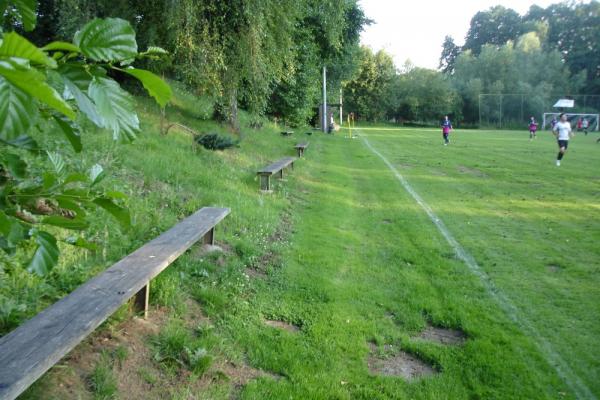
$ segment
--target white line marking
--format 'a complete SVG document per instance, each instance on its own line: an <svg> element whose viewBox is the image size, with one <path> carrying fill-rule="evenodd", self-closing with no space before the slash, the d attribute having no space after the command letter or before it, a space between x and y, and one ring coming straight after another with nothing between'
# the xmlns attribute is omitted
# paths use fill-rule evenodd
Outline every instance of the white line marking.
<svg viewBox="0 0 600 400"><path fill-rule="evenodd" d="M480 267L472 256L463 248L429 206L390 162L372 146L365 136L361 134L361 137L368 148L383 161L394 174L404 188L423 209L455 252L456 256L463 261L474 275L478 276L489 294L513 322L527 334L533 338L539 350L545 357L548 364L554 368L560 377L575 394L578 399L597 399L586 385L573 371L567 363L553 348L546 338L542 336L538 330L517 308L512 302L494 283L487 273Z"/></svg>

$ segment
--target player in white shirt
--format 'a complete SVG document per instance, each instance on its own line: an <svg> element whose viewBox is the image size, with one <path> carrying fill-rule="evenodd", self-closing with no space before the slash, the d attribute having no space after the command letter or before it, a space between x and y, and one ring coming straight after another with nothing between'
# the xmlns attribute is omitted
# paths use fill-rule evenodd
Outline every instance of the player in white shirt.
<svg viewBox="0 0 600 400"><path fill-rule="evenodd" d="M568 147L569 139L573 136L572 129L571 125L567 119L566 114L562 113L560 115L560 121L556 123L553 129L553 134L557 137L559 150L557 157L556 163L557 167L561 165L561 161Z"/></svg>

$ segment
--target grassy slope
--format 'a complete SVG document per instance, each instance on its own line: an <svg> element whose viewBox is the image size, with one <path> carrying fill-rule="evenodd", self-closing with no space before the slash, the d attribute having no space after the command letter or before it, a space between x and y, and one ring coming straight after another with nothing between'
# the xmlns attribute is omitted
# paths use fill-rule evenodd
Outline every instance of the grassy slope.
<svg viewBox="0 0 600 400"><path fill-rule="evenodd" d="M246 136L240 149L222 153L192 152L185 133L158 137L158 120L148 101L140 100L145 133L135 145L114 147L99 135L88 138L88 146L98 151L83 162L101 159L114 173L112 183L130 192L136 228L123 234L99 217L95 227L98 238L108 239L107 253L94 258L71 254L52 279L73 285L142 244L199 207L207 205L229 206L234 212L219 226L218 239L232 247L222 266L188 252L154 282L153 305L169 305L172 321L162 330L167 333L182 320L190 320L185 298L197 299L214 324L207 335L192 327L188 330L215 359L233 360L281 376L255 379L240 390L239 397L248 399L311 398L365 399L390 398L570 398L568 391L537 351L531 340L516 328L489 297L478 280L461 263L425 215L384 166L359 140L349 141L340 137L312 136L306 159L298 162L294 174L270 196L259 195L254 177L255 168L292 151L296 138L281 138L273 128ZM562 340L560 351L573 350L572 359L580 359L582 374L591 386L598 371L596 351L586 340L598 336L596 291L598 258L591 243L599 236L593 219L597 214L598 179L590 170L573 166L597 163L597 152L576 150L568 154L562 170L573 179L554 180L554 167L541 159L554 151L549 141L541 139L535 151L513 133L464 134L465 141L449 148L439 146L438 133L424 131L368 132L373 143L397 165L498 284L538 323L569 324L585 330L551 332ZM145 398L230 398L239 388L212 370L209 384L199 386L197 381L172 374L150 358L133 375L157 382L146 386ZM368 341L400 347L432 363L441 374L410 383L400 378L372 376L367 369ZM414 338L428 324L464 329L470 339L462 346L442 346ZM181 93L179 97L184 113L173 109L169 116L197 129L221 130L217 125L196 118L199 105ZM53 371L29 393L29 398L49 398L65 367ZM293 334L264 325L265 318L288 321L302 328ZM569 240L569 252L560 253L564 236ZM552 276L545 267L550 263L561 268ZM561 184L563 200L556 202L556 185ZM90 385L82 384L83 398L90 397ZM546 200L543 209L532 207L541 197ZM252 275L249 268L260 268L266 275ZM587 208L570 206L575 201L591 205ZM530 177L533 172L544 173L543 179ZM510 148L526 153L505 155ZM553 303L543 302L550 291ZM580 232L587 223L587 239Z"/></svg>

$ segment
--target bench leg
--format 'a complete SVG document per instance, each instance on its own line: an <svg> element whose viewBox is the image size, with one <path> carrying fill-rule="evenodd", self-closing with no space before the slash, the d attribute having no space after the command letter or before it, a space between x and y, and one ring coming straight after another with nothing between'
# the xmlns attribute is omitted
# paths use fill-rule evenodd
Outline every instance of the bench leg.
<svg viewBox="0 0 600 400"><path fill-rule="evenodd" d="M215 228L213 226L203 237L203 244L214 245L214 232Z"/></svg>
<svg viewBox="0 0 600 400"><path fill-rule="evenodd" d="M134 310L137 312L142 313L143 318L147 318L148 316L149 301L150 287L150 281L134 296Z"/></svg>
<svg viewBox="0 0 600 400"><path fill-rule="evenodd" d="M293 161L290 165L292 170L294 169L294 164Z"/></svg>
<svg viewBox="0 0 600 400"><path fill-rule="evenodd" d="M268 175L260 175L260 189L263 191L269 191L270 189L270 176Z"/></svg>
<svg viewBox="0 0 600 400"><path fill-rule="evenodd" d="M284 168L282 168L279 172L279 179L283 179L284 175L284 171L283 173Z"/></svg>
<svg viewBox="0 0 600 400"><path fill-rule="evenodd" d="M297 148L298 157L301 158L302 156L302 152L301 148Z"/></svg>

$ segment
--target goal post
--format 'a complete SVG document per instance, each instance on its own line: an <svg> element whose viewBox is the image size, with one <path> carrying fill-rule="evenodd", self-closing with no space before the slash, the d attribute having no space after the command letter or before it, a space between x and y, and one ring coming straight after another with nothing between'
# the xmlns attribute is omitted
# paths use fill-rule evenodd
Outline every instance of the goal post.
<svg viewBox="0 0 600 400"><path fill-rule="evenodd" d="M565 113L567 119L575 129L576 128L579 120L587 119L588 123L588 131L600 131L600 114L580 113ZM560 112L547 112L543 114L542 129L551 129L551 123L554 118L557 120L559 119Z"/></svg>

